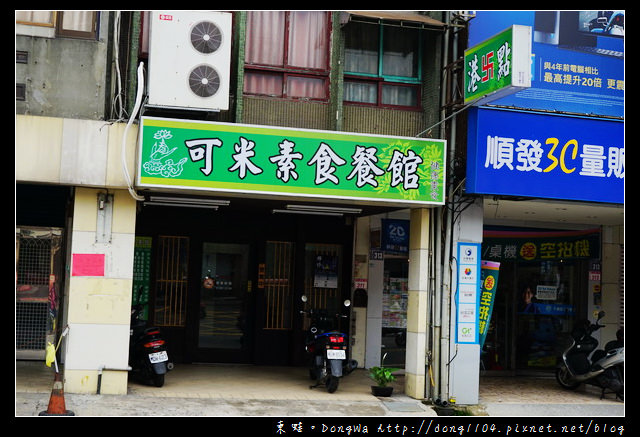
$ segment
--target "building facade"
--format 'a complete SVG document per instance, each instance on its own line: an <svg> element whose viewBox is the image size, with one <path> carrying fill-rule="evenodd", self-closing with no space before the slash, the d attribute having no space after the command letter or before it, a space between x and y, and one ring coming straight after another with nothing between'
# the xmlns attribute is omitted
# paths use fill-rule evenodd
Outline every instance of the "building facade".
<svg viewBox="0 0 640 437"><path fill-rule="evenodd" d="M461 243L485 244L494 195L482 193L460 195L466 138L466 112L450 117L458 108L451 101L462 75L451 67L466 47L469 15L450 12L274 11L196 12L131 11L17 11L16 16L16 359L42 359L47 340L56 344L64 327L70 327L58 351L68 392L94 393L100 373L102 393L126 393L130 306L135 301L147 302L148 320L163 329L174 361L298 365L304 364L302 293L318 305L335 308L346 297L355 302L344 328L351 336L351 355L365 368L384 363L404 367L408 395L447 402L477 403L478 377L461 380L458 372L474 369L474 376L487 368L478 343L466 344L457 339L457 281L451 264ZM598 222L589 227L600 229L602 302L609 306L622 288L614 273L621 258L612 259L623 241L623 214L616 214L611 223ZM584 230L583 217L560 229ZM417 156L424 172L410 173ZM320 171L324 158L333 157L332 165ZM394 162L403 162L402 173L394 173ZM512 219L524 226L522 211Z"/></svg>
<svg viewBox="0 0 640 437"><path fill-rule="evenodd" d="M624 326L624 11L478 11L468 28L468 47L464 54L464 103L468 106L460 133L467 141L460 151L466 164L464 185L456 195L461 209L460 232L473 232L485 264L494 268L494 287L482 289L478 320L479 340L458 342L458 357L452 363L452 393L464 393L454 387L463 384L469 361L459 359L464 349L481 355L480 367L485 373L530 374L552 373L559 363L562 352L570 343L571 329L584 318L594 322L599 311L605 310L604 328L599 331L601 343L613 339L617 330ZM523 76L530 71L530 83L525 87L490 88L490 84L499 80L509 50L526 52ZM463 304L459 295L457 308L458 330L462 326ZM504 32L512 32L513 38L505 43ZM515 38L523 30L522 43Z"/></svg>

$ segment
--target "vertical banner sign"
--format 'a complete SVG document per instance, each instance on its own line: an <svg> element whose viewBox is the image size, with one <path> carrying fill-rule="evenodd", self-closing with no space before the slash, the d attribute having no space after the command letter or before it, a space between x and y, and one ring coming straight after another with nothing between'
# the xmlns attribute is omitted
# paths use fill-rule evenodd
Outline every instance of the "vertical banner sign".
<svg viewBox="0 0 640 437"><path fill-rule="evenodd" d="M481 260L481 286L479 306L479 324L478 322L480 341L480 348L482 349L489 329L492 312L493 307L497 290L498 279L500 263L496 262Z"/></svg>
<svg viewBox="0 0 640 437"><path fill-rule="evenodd" d="M480 251L481 243L473 243L459 242L458 247L457 297L456 300L457 316L456 325L456 343L464 343L477 344L479 340L478 320L480 299Z"/></svg>
<svg viewBox="0 0 640 437"><path fill-rule="evenodd" d="M466 50L464 56L465 87L464 92L464 104L480 105L524 89L531 87L531 26L513 25L494 36Z"/></svg>

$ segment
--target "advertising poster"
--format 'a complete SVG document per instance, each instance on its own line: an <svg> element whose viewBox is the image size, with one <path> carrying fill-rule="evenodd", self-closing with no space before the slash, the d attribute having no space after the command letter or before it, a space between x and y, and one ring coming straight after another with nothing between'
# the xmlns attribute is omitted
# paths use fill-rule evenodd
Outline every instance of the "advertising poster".
<svg viewBox="0 0 640 437"><path fill-rule="evenodd" d="M479 45L509 26L526 26L532 28L530 66L531 86L469 110L467 154L467 193L529 197L624 204L625 162L624 109L625 97L624 38L624 11L478 11L469 25L468 47ZM498 50L493 49L477 59L483 67L495 69L494 57Z"/></svg>
<svg viewBox="0 0 640 437"><path fill-rule="evenodd" d="M577 114L597 115L613 117L624 117L624 11L477 11L476 16L470 23L468 46L472 47L510 26L517 25L532 27L531 87L500 99L492 104L515 108L556 111Z"/></svg>
<svg viewBox="0 0 640 437"><path fill-rule="evenodd" d="M338 265L337 267L338 257L331 255L318 255L316 258L316 264L314 278L314 287L323 288L338 288Z"/></svg>
<svg viewBox="0 0 640 437"><path fill-rule="evenodd" d="M480 347L483 347L490 324L491 317L497 289L500 263L496 262L481 260L481 285L479 309L479 321L478 325L480 338Z"/></svg>

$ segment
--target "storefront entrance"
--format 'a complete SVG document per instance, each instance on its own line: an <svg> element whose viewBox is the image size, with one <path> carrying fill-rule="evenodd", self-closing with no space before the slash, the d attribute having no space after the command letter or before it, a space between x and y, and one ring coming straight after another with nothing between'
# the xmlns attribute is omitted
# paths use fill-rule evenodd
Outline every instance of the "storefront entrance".
<svg viewBox="0 0 640 437"><path fill-rule="evenodd" d="M595 269L599 269L599 234L595 232L510 232L502 234L485 232L483 247L483 257L500 262L498 285L488 333L482 352L482 369L490 371L509 371L522 374L554 371L562 352L570 342L570 333L577 321L587 318L590 304L597 304L599 283L590 280Z"/></svg>
<svg viewBox="0 0 640 437"><path fill-rule="evenodd" d="M252 341L252 331L248 325L253 318L254 308L250 293L249 262L250 248L249 244L223 244L204 242L202 250L202 263L201 272L202 282L199 297L197 332L197 351L219 351L219 353L228 355L228 360L245 362L249 359Z"/></svg>
<svg viewBox="0 0 640 437"><path fill-rule="evenodd" d="M342 301L350 296L351 250L353 235L352 219L343 217L278 215L267 213L254 201L250 213L239 207L215 212L191 208L144 206L138 218L138 238L146 237L150 245L148 274L149 302L149 321L160 327L168 338L169 348L177 362L242 363L276 365L299 365L305 362L303 341L305 321L300 311L304 307L300 296L307 295L309 305L325 307L331 311L338 310ZM342 329L349 330L346 321Z"/></svg>

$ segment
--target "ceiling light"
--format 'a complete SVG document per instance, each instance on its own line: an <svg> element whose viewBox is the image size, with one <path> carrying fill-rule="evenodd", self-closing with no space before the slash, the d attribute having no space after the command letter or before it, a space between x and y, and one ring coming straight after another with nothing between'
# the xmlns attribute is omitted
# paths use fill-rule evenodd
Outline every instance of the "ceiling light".
<svg viewBox="0 0 640 437"><path fill-rule="evenodd" d="M323 206L307 205L297 205L286 205L286 209L289 210L305 211L322 212L340 213L341 214L345 213L350 214L358 214L362 212L362 209L358 208L336 207Z"/></svg>
<svg viewBox="0 0 640 437"><path fill-rule="evenodd" d="M192 203L188 203L180 204L168 202L149 201L145 201L142 205L149 206L174 206L178 207L201 208L218 210L219 206L215 205L198 204Z"/></svg>
<svg viewBox="0 0 640 437"><path fill-rule="evenodd" d="M314 215L337 216L342 216L344 213L336 212L325 211L307 210L283 209L273 209L271 213L282 213L295 214Z"/></svg>
<svg viewBox="0 0 640 437"><path fill-rule="evenodd" d="M166 196L150 196L149 201L145 201L143 205L170 206L182 207L203 208L213 209L217 210L219 206L225 206L229 205L230 201L226 200L199 198L164 197Z"/></svg>
<svg viewBox="0 0 640 437"><path fill-rule="evenodd" d="M151 196L150 199L151 202L160 202L168 204L181 205L193 204L204 205L227 206L231 203L229 200L212 199L202 198L189 198L173 197L155 196Z"/></svg>

